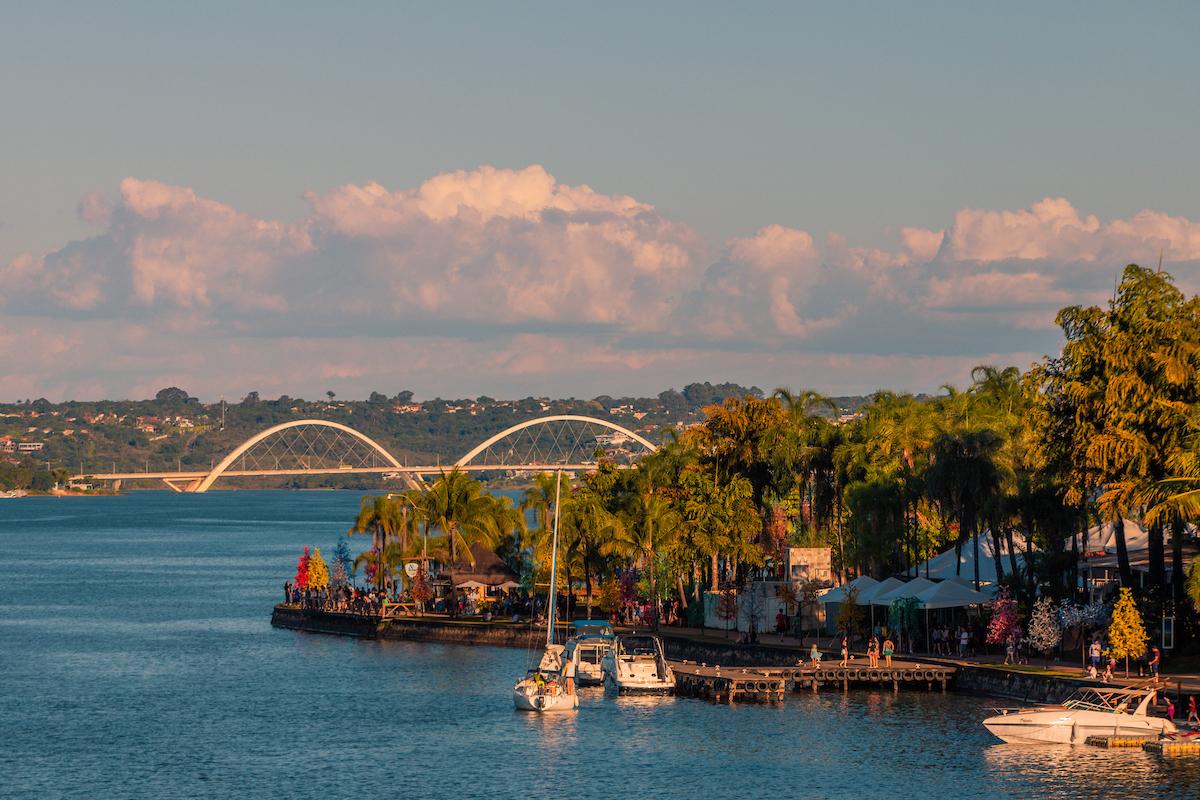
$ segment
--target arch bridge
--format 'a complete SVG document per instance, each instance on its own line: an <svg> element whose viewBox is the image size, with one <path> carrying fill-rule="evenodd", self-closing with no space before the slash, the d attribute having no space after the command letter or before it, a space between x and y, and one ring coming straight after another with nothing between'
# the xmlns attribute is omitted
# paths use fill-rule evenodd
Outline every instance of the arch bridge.
<svg viewBox="0 0 1200 800"><path fill-rule="evenodd" d="M317 418L291 421L272 426L245 440L209 470L162 472L85 473L73 477L72 481L111 481L117 487L129 480L160 480L177 492L206 493L219 478L337 474L377 474L389 479L400 479L418 487L426 476L436 475L450 465L405 465L377 441L347 425ZM543 471L547 469L582 470L594 468L598 450L626 466L657 447L646 438L614 422L580 415L553 415L522 421L484 440L451 466L473 472Z"/></svg>

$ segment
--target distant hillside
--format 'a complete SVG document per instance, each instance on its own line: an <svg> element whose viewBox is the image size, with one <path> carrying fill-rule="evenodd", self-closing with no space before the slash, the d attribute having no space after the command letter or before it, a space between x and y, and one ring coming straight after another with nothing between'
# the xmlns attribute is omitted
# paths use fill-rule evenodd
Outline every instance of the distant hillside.
<svg viewBox="0 0 1200 800"><path fill-rule="evenodd" d="M316 401L285 396L265 400L253 391L237 403L203 403L176 386L161 390L154 399L52 402L40 399L0 405L0 458L11 466L42 467L49 465L75 472L208 469L244 440L267 427L293 419L317 418L344 423L377 440L404 463L451 463L488 436L520 421L550 414L577 414L609 419L655 440L663 428L691 425L703 420L702 408L732 396L763 395L761 388L704 382L663 391L655 397L535 398L500 400L488 397L415 401L410 390L388 396L376 391L366 400L342 400L333 395ZM337 475L292 482L298 486L361 484L362 479ZM834 398L843 413L855 410L866 398Z"/></svg>

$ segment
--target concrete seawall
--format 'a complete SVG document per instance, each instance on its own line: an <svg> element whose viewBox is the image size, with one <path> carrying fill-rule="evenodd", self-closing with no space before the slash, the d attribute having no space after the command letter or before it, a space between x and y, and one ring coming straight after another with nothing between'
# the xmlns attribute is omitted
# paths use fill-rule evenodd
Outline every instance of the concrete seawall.
<svg viewBox="0 0 1200 800"><path fill-rule="evenodd" d="M1019 702L1023 705L1059 704L1079 688L1087 686L1104 686L1105 684L1085 679L1074 679L1058 676L1010 671L999 667L977 666L963 666L957 671L955 687L958 691L1003 698Z"/></svg>
<svg viewBox="0 0 1200 800"><path fill-rule="evenodd" d="M400 618L378 621L356 615L307 610L279 605L274 608L271 623L275 627L318 633L373 639L438 642L523 648L544 641L545 629L533 629L528 623L479 622L433 618Z"/></svg>

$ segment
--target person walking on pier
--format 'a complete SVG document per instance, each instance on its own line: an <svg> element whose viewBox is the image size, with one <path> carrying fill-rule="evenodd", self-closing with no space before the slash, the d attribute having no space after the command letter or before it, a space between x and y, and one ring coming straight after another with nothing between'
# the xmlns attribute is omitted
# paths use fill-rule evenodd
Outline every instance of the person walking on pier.
<svg viewBox="0 0 1200 800"><path fill-rule="evenodd" d="M1200 725L1200 714L1197 709L1197 704L1195 696L1191 694L1189 701L1187 723L1190 725Z"/></svg>
<svg viewBox="0 0 1200 800"><path fill-rule="evenodd" d="M838 665L844 667L848 666L849 656L848 639L844 637L842 641L840 654L841 659ZM1194 708L1194 698L1193 700L1193 710Z"/></svg>

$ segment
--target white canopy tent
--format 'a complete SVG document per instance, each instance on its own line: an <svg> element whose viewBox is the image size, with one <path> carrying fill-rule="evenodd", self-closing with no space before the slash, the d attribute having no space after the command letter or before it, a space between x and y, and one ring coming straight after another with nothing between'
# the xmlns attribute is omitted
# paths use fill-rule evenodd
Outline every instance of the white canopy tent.
<svg viewBox="0 0 1200 800"><path fill-rule="evenodd" d="M953 547L917 567L917 574L933 580L949 579L958 576L966 579L973 584L975 572L975 539L979 542L979 576L981 583L997 583L993 541L990 531L985 530L964 542L958 555ZM1002 540L1001 546L1002 568L1007 576L1011 568L1008 549ZM1018 546L1016 555L1019 563L1023 563L1025 553Z"/></svg>
<svg viewBox="0 0 1200 800"><path fill-rule="evenodd" d="M933 582L922 577L918 577L888 591L875 594L870 601L872 605L889 607L894 600L912 597L917 597L923 592L937 585Z"/></svg>
<svg viewBox="0 0 1200 800"><path fill-rule="evenodd" d="M878 581L866 575L861 575L840 586L825 591L819 598L819 602L824 604L845 602L851 590L858 589L860 602L862 593L878 585Z"/></svg>
<svg viewBox="0 0 1200 800"><path fill-rule="evenodd" d="M904 585L904 582L893 576L861 591L858 598L858 603L861 605L873 603L874 598Z"/></svg>
<svg viewBox="0 0 1200 800"><path fill-rule="evenodd" d="M1092 527L1088 530L1087 539L1086 554L1099 554L1102 550L1104 554L1112 555L1117 553L1117 538L1115 521L1108 521ZM1127 550L1132 551L1149 549L1149 533L1140 523L1124 517L1124 532Z"/></svg>
<svg viewBox="0 0 1200 800"><path fill-rule="evenodd" d="M981 592L977 592L955 579L950 579L931 585L916 596L924 609L934 609L953 608L990 603L992 599Z"/></svg>

